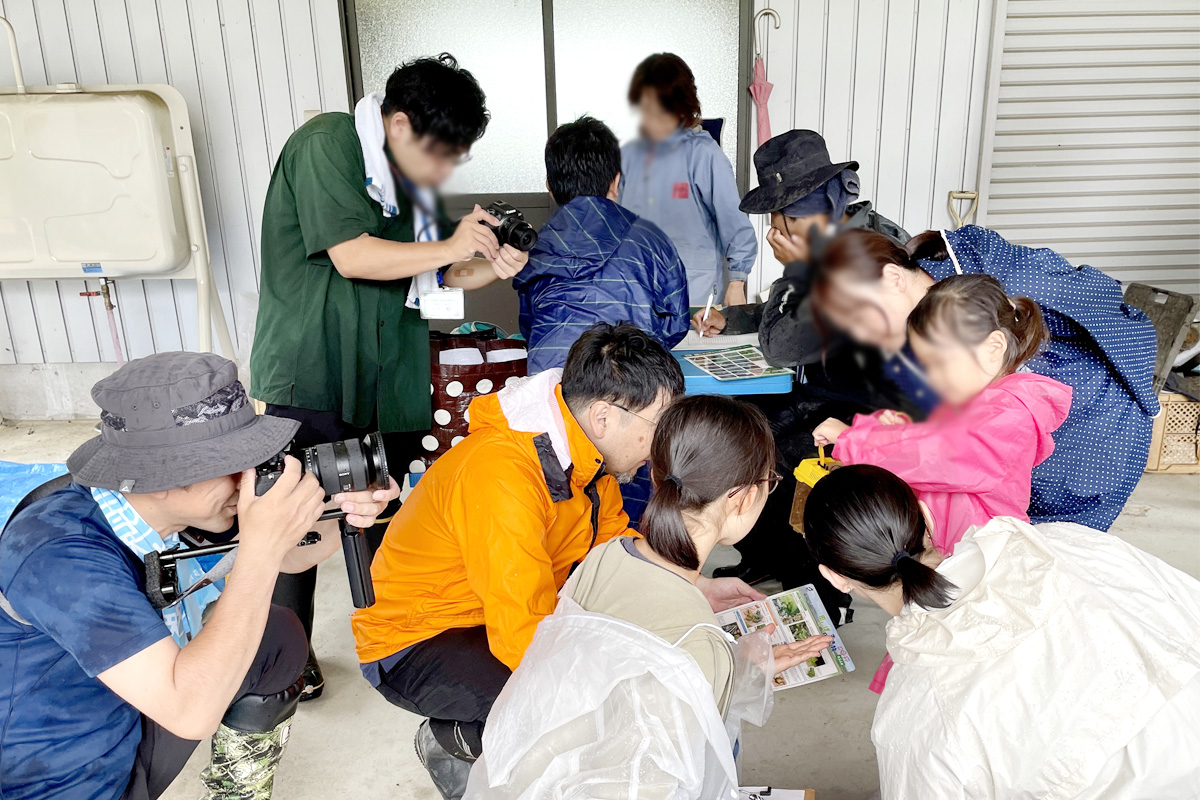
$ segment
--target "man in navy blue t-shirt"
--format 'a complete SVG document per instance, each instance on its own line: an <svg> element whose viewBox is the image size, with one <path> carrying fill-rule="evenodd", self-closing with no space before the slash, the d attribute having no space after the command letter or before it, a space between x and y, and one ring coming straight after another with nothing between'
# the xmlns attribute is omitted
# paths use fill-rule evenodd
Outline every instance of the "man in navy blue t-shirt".
<svg viewBox="0 0 1200 800"><path fill-rule="evenodd" d="M255 415L231 361L207 354L164 353L131 362L93 387L93 397L101 407L102 433L76 450L67 462L75 482L17 512L0 535L0 796L7 800L62 799L148 800L164 793L202 737L213 735L213 758L202 778L210 798L267 797L299 693L308 647L296 615L269 602L278 573L305 570L335 551L340 538L328 528L317 545L296 547L324 510L324 489L289 456L283 475L265 495L254 497L254 467L287 447L296 429L295 421ZM159 612L146 597L144 555L173 546L185 527L220 533L231 528L237 516L240 542L225 591L206 585ZM335 496L350 523L365 528L398 492L393 481L389 490ZM185 590L203 575L194 560L180 560L179 583Z"/></svg>

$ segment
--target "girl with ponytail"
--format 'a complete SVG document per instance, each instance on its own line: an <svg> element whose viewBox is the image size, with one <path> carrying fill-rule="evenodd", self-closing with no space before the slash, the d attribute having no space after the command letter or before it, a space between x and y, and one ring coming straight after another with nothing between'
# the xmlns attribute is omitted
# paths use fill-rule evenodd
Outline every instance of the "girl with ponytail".
<svg viewBox="0 0 1200 800"><path fill-rule="evenodd" d="M836 588L870 599L891 616L886 626L888 653L897 662L875 711L872 727L882 798L1057 798L1075 800L1192 797L1200 783L1200 724L1200 582L1113 536L1078 525L1045 522L1036 526L1011 518L996 518L971 531L945 556L931 545L932 514L904 481L880 467L853 464L831 472L811 489L804 511L805 538L821 572Z"/></svg>
<svg viewBox="0 0 1200 800"><path fill-rule="evenodd" d="M814 278L813 307L830 326L883 351L886 376L915 404L927 412L937 405L939 386L919 367L909 340L911 316L926 296L949 279L966 295L987 283L987 298L993 298L995 285L981 278L991 277L1014 302L1012 311L998 303L995 323L984 334L1006 327L1007 357L1036 373L1068 385L1074 390L1069 418L1054 434L1055 451L1034 469L1029 513L1033 521L1069 521L1106 531L1113 523L1145 468L1154 417L1160 408L1152 382L1157 349L1155 330L1144 312L1125 304L1120 283L1092 266L1071 263L1055 251L1012 244L994 231L975 225L954 230L928 231L914 237L903 246L871 230L847 230L835 237L822 251ZM922 330L937 322L941 310L925 304ZM1046 328L1040 354L1033 354L1043 320ZM970 297L956 300L966 310Z"/></svg>
<svg viewBox="0 0 1200 800"><path fill-rule="evenodd" d="M947 555L972 525L982 525L998 515L1029 521L1033 469L1055 450L1052 435L1067 418L1071 405L1071 388L1048 377L1018 370L1037 354L1048 334L1037 304L1027 298L1009 299L999 282L987 275L952 276L931 287L908 317L908 340L929 382L943 402L920 424L890 410L855 417L852 426L830 418L816 428L813 438L818 445L835 444L832 455L844 464L871 464L891 471L914 489L931 513L930 540L937 551ZM885 660L870 687L881 692L890 664Z"/></svg>
<svg viewBox="0 0 1200 800"><path fill-rule="evenodd" d="M933 520L932 541L940 552L949 553L968 528L1000 515L1028 520L1033 469L1054 452L1053 434L1070 412L1072 388L1047 377L1021 370L1024 364L1037 355L1048 334L1037 304L1028 298L1010 300L999 283L988 275L962 275L949 277L930 288L909 316L907 338L929 382L942 401L925 422L914 423L894 410L856 416L851 426L831 417L813 431L816 445L834 444L833 456L845 464L873 464L887 469L909 483L931 510Z"/></svg>

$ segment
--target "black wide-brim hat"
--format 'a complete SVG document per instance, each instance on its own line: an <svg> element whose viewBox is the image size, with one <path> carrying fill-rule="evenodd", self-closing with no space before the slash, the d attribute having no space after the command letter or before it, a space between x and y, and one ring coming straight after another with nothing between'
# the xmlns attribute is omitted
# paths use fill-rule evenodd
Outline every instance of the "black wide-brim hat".
<svg viewBox="0 0 1200 800"><path fill-rule="evenodd" d="M132 361L96 384L91 393L101 410L101 434L78 447L66 461L74 480L84 486L136 493L150 493L179 488L256 467L288 446L300 424L290 419L256 415L240 381L235 363L212 354L173 352L153 355Z"/></svg>
<svg viewBox="0 0 1200 800"><path fill-rule="evenodd" d="M859 164L855 161L836 163L831 162L826 144L821 135L812 130L792 130L768 140L759 147L753 157L759 185L747 193L739 205L740 211L750 214L764 214L780 211L794 202L818 189L845 169L858 170Z"/></svg>

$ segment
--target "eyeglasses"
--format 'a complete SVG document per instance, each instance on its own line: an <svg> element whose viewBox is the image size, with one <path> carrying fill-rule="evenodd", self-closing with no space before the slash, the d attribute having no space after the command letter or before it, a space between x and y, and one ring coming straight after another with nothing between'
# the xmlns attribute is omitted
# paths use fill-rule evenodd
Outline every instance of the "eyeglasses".
<svg viewBox="0 0 1200 800"><path fill-rule="evenodd" d="M767 492L768 496L773 493L783 479L782 475L772 469L767 477L754 482L752 485L756 485L759 483L766 483L768 487ZM737 494L746 488L746 485L731 491L728 495L729 498L733 498Z"/></svg>
<svg viewBox="0 0 1200 800"><path fill-rule="evenodd" d="M647 418L621 405L614 403L609 404L640 419L653 427L657 426L658 422Z"/></svg>
<svg viewBox="0 0 1200 800"><path fill-rule="evenodd" d="M470 152L458 152L430 139L425 142L423 146L427 154L439 160L451 163L455 167L463 165L471 161L473 156Z"/></svg>

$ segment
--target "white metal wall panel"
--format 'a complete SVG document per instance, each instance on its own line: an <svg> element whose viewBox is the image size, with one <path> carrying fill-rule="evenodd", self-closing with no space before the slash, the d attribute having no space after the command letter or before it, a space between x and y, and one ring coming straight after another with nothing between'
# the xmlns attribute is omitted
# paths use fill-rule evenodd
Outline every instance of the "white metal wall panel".
<svg viewBox="0 0 1200 800"><path fill-rule="evenodd" d="M997 8L997 27L1003 26L993 45L989 90L988 139L985 147L980 217L986 224L1017 243L1051 247L1075 263L1088 263L1123 281L1138 281L1177 291L1200 292L1200 2L1183 0L1009 0Z"/></svg>
<svg viewBox="0 0 1200 800"><path fill-rule="evenodd" d="M992 0L757 0L755 9L770 8L780 13L781 29L773 30L764 19L759 24L768 78L775 86L768 106L774 135L796 127L817 130L827 139L833 161L854 159L860 162L861 198L873 200L878 211L914 232L951 225L946 203L950 190L975 190L981 140ZM764 240L769 220L757 216L754 221L760 236L760 255L749 288L760 292L783 272Z"/></svg>
<svg viewBox="0 0 1200 800"><path fill-rule="evenodd" d="M348 110L338 0L0 0L0 13L15 25L26 80L28 84L83 83L170 83L188 100L215 282L234 338L253 311L246 299L257 291L258 245L263 200L276 157L290 133L304 121L306 111ZM114 361L102 302L78 294L99 287L96 281L0 281L0 364ZM195 284L190 281L117 281L117 304L123 344L128 357L197 346ZM11 85L14 79L5 45L0 40L0 85Z"/></svg>

